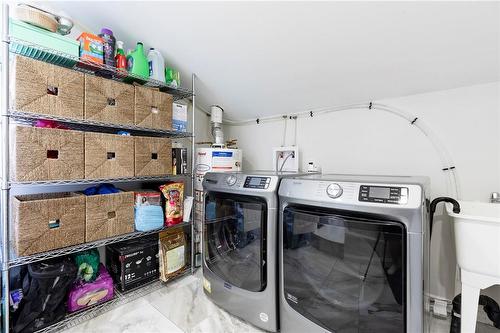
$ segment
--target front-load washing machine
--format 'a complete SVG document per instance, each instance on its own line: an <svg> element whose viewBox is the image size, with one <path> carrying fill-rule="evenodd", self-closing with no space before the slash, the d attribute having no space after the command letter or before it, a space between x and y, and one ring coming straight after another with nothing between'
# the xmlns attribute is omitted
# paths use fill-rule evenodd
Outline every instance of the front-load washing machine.
<svg viewBox="0 0 500 333"><path fill-rule="evenodd" d="M428 323L425 319L424 302L428 280L428 251L429 245L427 199L429 180L421 177L331 175L315 175L282 180L279 191L280 207L279 239L280 247L279 265L280 273L280 322L282 332L350 332L419 333L428 331Z"/></svg>
<svg viewBox="0 0 500 333"><path fill-rule="evenodd" d="M280 173L256 171L252 172L222 173L207 173L203 181L205 201L204 231L202 236L203 248L203 284L206 295L215 303L230 313L247 321L252 324L265 330L274 332L278 330L277 248L278 234L278 187L282 178L297 176L297 173Z"/></svg>

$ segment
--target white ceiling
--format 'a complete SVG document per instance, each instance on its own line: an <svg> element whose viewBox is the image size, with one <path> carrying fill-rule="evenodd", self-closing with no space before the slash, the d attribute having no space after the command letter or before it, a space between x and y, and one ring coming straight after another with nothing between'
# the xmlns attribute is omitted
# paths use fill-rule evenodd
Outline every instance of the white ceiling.
<svg viewBox="0 0 500 333"><path fill-rule="evenodd" d="M483 83L500 80L500 2L225 2L122 2L54 2L53 7L61 9L83 25L96 32L102 27L109 27L130 49L137 40L161 50L167 62L181 71L184 86L191 86L191 72L197 73L197 102L206 110L210 104L218 104L224 107L229 119L243 119L303 111L311 108L340 105L355 102L401 96Z"/></svg>

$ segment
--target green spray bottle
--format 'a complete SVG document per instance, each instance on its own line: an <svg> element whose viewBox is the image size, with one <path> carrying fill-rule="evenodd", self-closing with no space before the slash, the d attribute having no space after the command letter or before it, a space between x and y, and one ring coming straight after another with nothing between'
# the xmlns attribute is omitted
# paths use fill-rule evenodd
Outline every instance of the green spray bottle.
<svg viewBox="0 0 500 333"><path fill-rule="evenodd" d="M135 50L127 55L127 71L132 74L144 77L147 80L149 73L148 61L144 53L144 50L142 42L138 42Z"/></svg>

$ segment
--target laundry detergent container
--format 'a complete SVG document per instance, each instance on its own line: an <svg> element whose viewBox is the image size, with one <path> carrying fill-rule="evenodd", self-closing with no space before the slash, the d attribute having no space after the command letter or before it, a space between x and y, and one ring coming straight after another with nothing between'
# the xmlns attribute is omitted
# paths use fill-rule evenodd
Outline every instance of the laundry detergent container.
<svg viewBox="0 0 500 333"><path fill-rule="evenodd" d="M86 120L100 121L110 123L130 125L134 125L134 86L90 75L85 75L85 101L84 116Z"/></svg>
<svg viewBox="0 0 500 333"><path fill-rule="evenodd" d="M85 132L85 178L92 179L107 178L134 177L134 138L130 136Z"/></svg>
<svg viewBox="0 0 500 333"><path fill-rule="evenodd" d="M81 194L69 192L59 193L38 194L15 196L12 200L12 234L15 253L19 256L24 256L52 250L83 243L85 236L85 197Z"/></svg>
<svg viewBox="0 0 500 333"><path fill-rule="evenodd" d="M86 242L90 242L102 239L109 238L133 232L134 230L134 192L120 192L118 193L86 196L86 215L85 238Z"/></svg>
<svg viewBox="0 0 500 333"><path fill-rule="evenodd" d="M14 109L19 111L70 118L82 119L84 107L84 74L76 71L21 56L15 56L13 59L13 71L11 71L11 104Z"/></svg>
<svg viewBox="0 0 500 333"><path fill-rule="evenodd" d="M16 181L34 181L84 179L84 136L83 132L67 130L54 129L19 126L15 126L15 129L11 133L11 180Z"/></svg>
<svg viewBox="0 0 500 333"><path fill-rule="evenodd" d="M159 176L173 173L172 172L172 149L171 140L167 138L143 137L134 137L135 143L135 176Z"/></svg>
<svg viewBox="0 0 500 333"><path fill-rule="evenodd" d="M172 126L172 113L173 97L156 89L136 86L135 89L135 125L148 128L171 130Z"/></svg>

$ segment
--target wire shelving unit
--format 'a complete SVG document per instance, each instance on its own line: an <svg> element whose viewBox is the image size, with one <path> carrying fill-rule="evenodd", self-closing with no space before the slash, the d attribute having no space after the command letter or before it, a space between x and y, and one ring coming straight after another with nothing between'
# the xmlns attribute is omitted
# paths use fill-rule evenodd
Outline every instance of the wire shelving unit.
<svg viewBox="0 0 500 333"><path fill-rule="evenodd" d="M190 192L194 195L195 142L194 138L195 126L195 85L196 75L192 74L192 89L170 86L163 82L131 74L106 65L100 65L57 51L15 38L9 35L9 5L2 3L2 24L1 39L0 124L1 153L0 170L0 256L2 284L1 292L2 296L2 332L8 332L10 325L9 305L10 301L9 270L14 267L58 257L89 249L136 238L174 228L189 228L191 232L190 264L172 279L194 273L194 223L190 221L173 226L146 232L136 232L32 255L17 257L11 253L9 229L10 223L10 207L11 189L15 189L16 194L35 187L45 187L63 192L67 187L99 183L118 183L151 182L169 180L190 179ZM191 158L191 174L173 175L138 177L37 181L9 181L9 165L10 151L9 140L10 124L15 123L32 125L38 120L52 120L63 124L70 129L93 132L112 133L119 131L126 131L135 136L186 138L190 140ZM9 98L9 54L18 54L88 74L126 83L151 87L172 95L174 101L191 99L193 113L191 117L192 132L183 132L143 127L127 124L115 124L84 119L75 119L28 112L11 108ZM115 297L109 301L78 312L66 315L64 319L39 331L44 333L58 331L73 327L117 307L144 296L162 287L165 283L157 280L124 293L115 288Z"/></svg>

